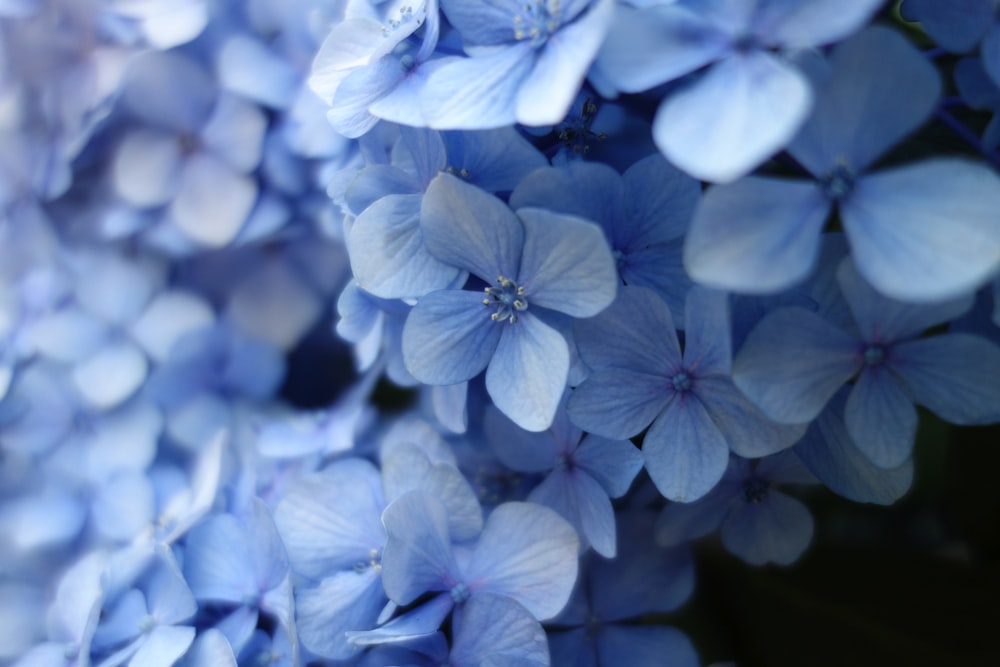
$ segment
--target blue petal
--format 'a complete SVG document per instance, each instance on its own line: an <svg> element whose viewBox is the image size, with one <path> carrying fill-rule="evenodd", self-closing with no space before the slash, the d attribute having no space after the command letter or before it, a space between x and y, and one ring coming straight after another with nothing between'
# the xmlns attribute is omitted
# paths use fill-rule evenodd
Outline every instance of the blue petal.
<svg viewBox="0 0 1000 667"><path fill-rule="evenodd" d="M90 405L102 409L106 409L116 406L133 394L146 379L149 364L139 349L129 341L123 340L105 346L89 359L75 367L72 373L73 383L82 396Z"/></svg>
<svg viewBox="0 0 1000 667"><path fill-rule="evenodd" d="M911 14L940 46L954 52L964 52L972 49L980 41L994 16L994 8L991 2L979 0L906 0L902 10Z"/></svg>
<svg viewBox="0 0 1000 667"><path fill-rule="evenodd" d="M268 121L262 110L254 104L234 95L222 94L219 99L210 118L202 129L201 140L206 149L238 172L245 173L253 171L258 165L261 159L263 140Z"/></svg>
<svg viewBox="0 0 1000 667"><path fill-rule="evenodd" d="M360 562L368 563L372 551L382 547L385 537L380 518L383 507L379 473L370 462L359 459L346 459L333 464L322 472L301 477L276 507L275 522L286 547L294 571L317 580L339 569L351 569Z"/></svg>
<svg viewBox="0 0 1000 667"><path fill-rule="evenodd" d="M538 486L530 494L528 500L554 509L575 527L580 538L582 549L592 545L594 550L603 556L610 558L615 557L616 547L614 512L606 491L585 471L578 469L572 470L555 470Z"/></svg>
<svg viewBox="0 0 1000 667"><path fill-rule="evenodd" d="M376 296L387 299L420 297L434 290L446 288L458 279L462 271L436 259L427 248L424 242L420 224L422 196L414 194L386 195L367 208L355 221L346 240L355 279L362 288Z"/></svg>
<svg viewBox="0 0 1000 667"><path fill-rule="evenodd" d="M144 208L163 205L168 202L176 191L182 158L180 146L175 136L160 132L145 130L135 130L125 135L114 154L110 172L113 185L118 196L133 206Z"/></svg>
<svg viewBox="0 0 1000 667"><path fill-rule="evenodd" d="M770 455L792 446L805 431L805 425L792 425L776 423L760 412L732 383L728 377L696 378L694 392L698 397L729 445L732 451L744 457L758 457Z"/></svg>
<svg viewBox="0 0 1000 667"><path fill-rule="evenodd" d="M619 90L626 92L640 92L694 71L724 56L731 49L727 35L709 23L697 12L678 4L656 4L644 9L637 9L619 3L607 37L598 54L595 68L602 78Z"/></svg>
<svg viewBox="0 0 1000 667"><path fill-rule="evenodd" d="M369 65L355 69L340 82L333 99L332 107L327 114L327 118L333 128L339 133L350 138L356 138L366 134L380 119L369 112L369 107L393 90L404 78L405 72L393 57L387 56L376 61Z"/></svg>
<svg viewBox="0 0 1000 667"><path fill-rule="evenodd" d="M190 648L186 656L188 667L238 667L231 644L222 633L213 627L200 633Z"/></svg>
<svg viewBox="0 0 1000 667"><path fill-rule="evenodd" d="M983 338L969 334L956 333L899 344L891 350L891 369L900 379L914 401L926 407L947 421L958 424L980 424L1000 422L1000 348Z"/></svg>
<svg viewBox="0 0 1000 667"><path fill-rule="evenodd" d="M779 491L771 489L763 500L757 503L743 502L736 504L721 526L721 538L726 549L753 565L761 565L770 562L786 566L799 558L811 541L814 529L813 520L808 508L799 501Z"/></svg>
<svg viewBox="0 0 1000 667"><path fill-rule="evenodd" d="M939 75L933 65L898 32L874 26L845 42L835 50L832 59L832 75L819 86L813 113L798 136L788 147L789 152L815 176L822 177L840 163L859 172L865 170L893 145L924 123L932 112L940 91Z"/></svg>
<svg viewBox="0 0 1000 667"><path fill-rule="evenodd" d="M732 485L723 483L718 485L703 497L691 503L667 503L658 518L655 529L656 542L662 546L669 547L681 545L713 533L720 526L734 500L734 493Z"/></svg>
<svg viewBox="0 0 1000 667"><path fill-rule="evenodd" d="M946 301L915 305L902 303L883 297L862 279L853 263L845 258L837 272L837 280L864 341L871 343L888 343L917 336L932 327L957 318L972 307L974 295L970 294Z"/></svg>
<svg viewBox="0 0 1000 667"><path fill-rule="evenodd" d="M530 71L535 59L533 45L524 41L487 54L453 61L439 68L428 80L421 93L421 109L429 127L445 129L487 129L511 125L517 120L516 101L521 82Z"/></svg>
<svg viewBox="0 0 1000 667"><path fill-rule="evenodd" d="M147 635L145 640L132 657L130 665L140 665L152 667L170 667L176 663L179 658L185 654L195 638L195 629L191 627L161 626L155 628Z"/></svg>
<svg viewBox="0 0 1000 667"><path fill-rule="evenodd" d="M861 450L877 465L884 468L895 468L904 463L911 455L917 428L917 412L890 368L876 366L863 369L850 393L846 406L845 421L849 434Z"/></svg>
<svg viewBox="0 0 1000 667"><path fill-rule="evenodd" d="M578 347L584 362L596 371L611 366L645 374L668 376L679 369L681 362L681 351L676 335L669 333L675 328L669 308L653 291L639 287L627 287L620 290L613 304L596 317L575 322L574 329Z"/></svg>
<svg viewBox="0 0 1000 667"><path fill-rule="evenodd" d="M408 604L424 593L432 591L447 591L462 580L452 552L445 507L429 493L420 490L409 492L398 498L387 507L382 517L388 537L382 556L382 582L388 597L401 606Z"/></svg>
<svg viewBox="0 0 1000 667"><path fill-rule="evenodd" d="M642 468L643 460L640 452L629 440L612 440L590 433L580 443L573 455L575 465L586 471L597 480L608 495L613 498L621 497L627 492L635 477Z"/></svg>
<svg viewBox="0 0 1000 667"><path fill-rule="evenodd" d="M459 542L473 539L479 534L483 523L481 508L474 492L460 471L453 465L441 462L432 462L420 448L410 443L403 443L384 456L382 463L382 477L386 498L391 502L411 490L420 490L428 492L440 501L445 508L448 519L448 530L452 539Z"/></svg>
<svg viewBox="0 0 1000 667"><path fill-rule="evenodd" d="M347 638L353 646L372 646L398 642L407 642L411 647L416 645L409 640L427 637L436 633L445 619L456 605L450 593L443 593L413 608L372 630L347 632Z"/></svg>
<svg viewBox="0 0 1000 667"><path fill-rule="evenodd" d="M643 442L643 453L647 471L660 493L668 499L680 502L690 502L701 498L717 484L725 471L729 457L729 445L699 400L692 396L677 396L666 408L649 429Z"/></svg>
<svg viewBox="0 0 1000 667"><path fill-rule="evenodd" d="M520 603L540 621L556 615L566 603L577 577L579 540L572 526L552 510L535 504L509 501L497 507L489 517L470 561L465 569L467 583L474 597L482 593L491 593L509 597Z"/></svg>
<svg viewBox="0 0 1000 667"><path fill-rule="evenodd" d="M637 435L653 421L666 405L672 394L672 386L668 390L669 378L663 375L652 375L638 371L616 368L606 368L591 373L585 381L573 391L568 401L567 410L573 423L585 430L610 438L624 439Z"/></svg>
<svg viewBox="0 0 1000 667"><path fill-rule="evenodd" d="M170 219L184 234L197 243L213 247L226 245L234 239L249 216L258 194L256 182L252 178L237 172L217 158L207 153L198 153L189 157L182 172L179 192L170 207Z"/></svg>
<svg viewBox="0 0 1000 667"><path fill-rule="evenodd" d="M519 123L530 126L544 126L558 123L564 119L574 100L603 40L616 4L613 0L589 0L587 13L571 23L564 23L557 31L550 35L539 51L532 69L522 82L517 93L516 116ZM567 8L560 7L561 12L565 12Z"/></svg>
<svg viewBox="0 0 1000 667"><path fill-rule="evenodd" d="M546 158L513 127L505 127L493 130L462 132L446 132L443 136L447 151L448 164L460 172L464 168L468 174L467 179L471 183L489 192L512 191L529 172L547 165Z"/></svg>
<svg viewBox="0 0 1000 667"><path fill-rule="evenodd" d="M518 472L535 473L545 472L554 468L560 453L558 445L550 431L542 432L531 432L523 430L492 406L488 406L483 417L483 430L490 445L499 460L507 467Z"/></svg>
<svg viewBox="0 0 1000 667"><path fill-rule="evenodd" d="M529 611L515 601L500 595L475 594L456 613L456 630L448 664L457 667L545 667L549 665L549 651L545 633L542 627Z"/></svg>
<svg viewBox="0 0 1000 667"><path fill-rule="evenodd" d="M489 312L483 306L481 293L458 290L442 290L425 295L410 312L403 329L402 349L407 369L417 379L428 384L451 385L471 379L484 369L494 355L507 324L491 320Z"/></svg>
<svg viewBox="0 0 1000 667"><path fill-rule="evenodd" d="M696 178L718 182L728 182L743 176L783 147L792 139L807 116L812 104L812 92L804 76L796 69L763 50L735 54L714 65L699 79L668 96L658 109L653 125L654 142L671 162Z"/></svg>
<svg viewBox="0 0 1000 667"><path fill-rule="evenodd" d="M733 380L736 386L771 418L783 423L805 423L815 418L837 390L860 369L862 362L858 352L859 343L812 312L796 307L777 309L764 318L748 336L733 365Z"/></svg>
<svg viewBox="0 0 1000 667"><path fill-rule="evenodd" d="M798 0L773 0L763 4L755 16L755 28L770 44L792 49L814 47L842 40L864 26L883 3L882 0L811 0L805 3Z"/></svg>
<svg viewBox="0 0 1000 667"><path fill-rule="evenodd" d="M434 179L428 187L421 209L421 223L425 241L429 250L441 261L470 272L491 284L499 275L509 278L516 277L524 239L524 230L520 221L501 200L445 172Z"/></svg>
<svg viewBox="0 0 1000 667"><path fill-rule="evenodd" d="M597 641L598 653L601 665L627 664L631 667L657 667L663 665L674 667L697 667L701 664L693 645L686 635L678 629L668 626L641 626L609 625L604 627L603 631Z"/></svg>
<svg viewBox="0 0 1000 667"><path fill-rule="evenodd" d="M698 376L719 375L729 376L732 358L731 332L728 297L724 293L695 286L689 291L686 301L684 367Z"/></svg>
<svg viewBox="0 0 1000 667"><path fill-rule="evenodd" d="M802 280L816 263L821 230L829 214L831 204L816 184L759 177L748 177L730 185L717 186L708 190L698 207L684 245L684 263L691 277L704 285L745 293L763 294L777 292Z"/></svg>
<svg viewBox="0 0 1000 667"><path fill-rule="evenodd" d="M1000 265L1000 221L994 213L1000 208L1000 178L987 166L966 160L941 158L930 160L868 176L858 182L854 193L842 204L841 213L858 271L880 292L894 299L922 302L936 301L959 296L982 285Z"/></svg>
<svg viewBox="0 0 1000 667"><path fill-rule="evenodd" d="M601 228L585 219L529 208L516 211L525 229L523 254L516 282L527 291L529 305L535 304L577 317L593 317L612 303L617 291L617 273L611 253Z"/></svg>
<svg viewBox="0 0 1000 667"><path fill-rule="evenodd" d="M227 89L269 107L276 108L284 108L290 104L300 83L300 75L290 62L282 58L277 52L258 40L244 35L236 35L224 41L218 52L217 66L220 83Z"/></svg>
<svg viewBox="0 0 1000 667"><path fill-rule="evenodd" d="M876 466L858 447L850 436L844 423L843 414L847 392L846 388L832 399L830 404L810 427L803 439L794 447L794 451L817 477L833 492L855 502L867 502L882 505L890 505L903 496L911 486L914 468L912 458L896 468L887 469Z"/></svg>
<svg viewBox="0 0 1000 667"><path fill-rule="evenodd" d="M487 320L488 324L503 330L486 373L486 388L495 405L517 425L529 431L542 431L551 425L565 388L569 369L569 348L563 335L529 312L523 312L516 323L497 323Z"/></svg>
<svg viewBox="0 0 1000 667"><path fill-rule="evenodd" d="M347 570L323 579L317 587L302 586L298 588L296 595L296 612L298 636L305 648L319 655L335 659L346 659L361 650L349 642L345 632L368 630L374 627L380 610L385 606L386 597L382 589L379 574L373 567L360 571Z"/></svg>
<svg viewBox="0 0 1000 667"><path fill-rule="evenodd" d="M127 107L141 118L161 127L179 131L195 132L209 116L216 94L216 85L210 76L192 59L176 51L146 51L131 59L122 92L123 101Z"/></svg>
<svg viewBox="0 0 1000 667"><path fill-rule="evenodd" d="M511 194L509 204L515 210L528 207L542 208L587 219L601 224L610 238L625 206L625 193L622 178L614 169L602 163L580 161L557 167L544 167L534 171L520 182Z"/></svg>
<svg viewBox="0 0 1000 667"><path fill-rule="evenodd" d="M1000 82L1000 31L994 19L993 23L987 31L981 44L980 50L984 68L994 82Z"/></svg>

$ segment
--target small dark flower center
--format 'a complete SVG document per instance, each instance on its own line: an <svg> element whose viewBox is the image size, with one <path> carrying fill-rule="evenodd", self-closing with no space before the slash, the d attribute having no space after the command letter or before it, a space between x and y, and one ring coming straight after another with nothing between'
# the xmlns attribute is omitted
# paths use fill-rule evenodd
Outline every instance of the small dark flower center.
<svg viewBox="0 0 1000 667"><path fill-rule="evenodd" d="M747 503L758 504L766 498L770 484L766 481L758 478L751 478L746 484L744 491L744 496Z"/></svg>
<svg viewBox="0 0 1000 667"><path fill-rule="evenodd" d="M842 164L835 167L819 181L825 195L829 198L835 201L841 200L848 196L853 190L855 186L856 178L852 170L845 165Z"/></svg>

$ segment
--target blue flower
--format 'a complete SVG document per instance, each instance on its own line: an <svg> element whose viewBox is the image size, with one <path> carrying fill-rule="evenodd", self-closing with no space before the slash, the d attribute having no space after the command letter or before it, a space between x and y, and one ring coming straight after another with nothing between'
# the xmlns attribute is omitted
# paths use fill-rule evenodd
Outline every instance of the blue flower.
<svg viewBox="0 0 1000 667"><path fill-rule="evenodd" d="M883 298L866 284L848 258L839 268L838 281L855 320L850 333L811 312L798 307L779 308L768 315L751 331L734 364L733 378L738 387L771 418L784 423L802 423L814 419L845 382L855 380L846 404L845 422L852 441L878 466L894 469L910 457L917 426L917 402L950 422L964 424L990 423L1000 419L1000 388L994 380L1000 376L1000 348L978 336L959 332L918 339L923 330L954 318L968 310L972 303L970 297L917 307Z"/></svg>
<svg viewBox="0 0 1000 667"><path fill-rule="evenodd" d="M615 264L599 227L579 218L526 207L515 213L496 198L448 174L438 175L429 187L422 208L422 231L429 250L442 262L472 273L488 284L484 292L441 290L423 296L412 310L403 329L403 355L410 373L426 384L447 385L467 381L486 368L486 387L496 406L522 428L538 432L550 426L568 377L570 362L569 346L561 333L546 321L550 310L574 317L591 317L612 302L616 291Z"/></svg>
<svg viewBox="0 0 1000 667"><path fill-rule="evenodd" d="M668 307L657 295L644 287L624 287L615 303L597 318L578 321L575 330L581 357L594 371L571 395L567 407L572 422L593 433L617 439L633 437L649 426L641 446L647 471L661 493L668 499L685 502L695 501L715 486L726 470L730 450L743 456L756 457L776 452L793 445L806 427L778 425L759 412L733 385L730 376L731 349L728 307L726 295L695 287L688 294L684 350L682 354Z"/></svg>
<svg viewBox="0 0 1000 667"><path fill-rule="evenodd" d="M902 301L936 301L961 295L981 285L997 269L1000 252L1000 224L994 212L1000 207L1000 180L987 166L961 158L936 158L871 174L865 172L894 144L923 123L934 108L941 84L935 68L897 33L873 27L839 46L832 55L832 69L819 76L824 85L812 116L787 150L817 179L814 183L757 176L710 189L700 204L686 239L684 263L694 280L713 287L760 294L777 292L801 280L814 265L821 231L833 206L837 207L860 273L883 295Z"/></svg>
<svg viewBox="0 0 1000 667"><path fill-rule="evenodd" d="M445 129L485 129L520 123L531 126L552 125L562 120L568 111L604 37L614 5L610 0L533 0L526 2L484 3L473 0L442 0L442 8L449 21L461 35L464 48L471 57L446 62L430 76L420 92L421 107L428 126Z"/></svg>

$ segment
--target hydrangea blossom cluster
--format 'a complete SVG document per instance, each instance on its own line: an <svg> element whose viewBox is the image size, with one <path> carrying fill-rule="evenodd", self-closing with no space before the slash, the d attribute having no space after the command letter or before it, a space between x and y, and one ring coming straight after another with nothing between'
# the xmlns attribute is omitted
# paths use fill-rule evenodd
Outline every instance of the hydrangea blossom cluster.
<svg viewBox="0 0 1000 667"><path fill-rule="evenodd" d="M708 652L675 626L675 613L698 591L694 551L714 545L749 565L791 565L806 553L822 526L808 502L832 494L856 503L892 505L912 487L920 411L962 426L1000 423L1000 112L1000 27L995 0L904 1L900 9L876 0L142 0L0 0L0 664L13 667L494 666L700 665ZM920 141L926 128L949 132L950 143Z"/></svg>

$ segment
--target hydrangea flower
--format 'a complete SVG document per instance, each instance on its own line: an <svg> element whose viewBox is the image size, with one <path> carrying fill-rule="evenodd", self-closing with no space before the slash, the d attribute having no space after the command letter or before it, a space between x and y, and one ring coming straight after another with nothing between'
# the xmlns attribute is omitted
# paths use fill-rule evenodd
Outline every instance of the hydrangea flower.
<svg viewBox="0 0 1000 667"><path fill-rule="evenodd" d="M562 333L550 323L549 311L576 317L593 317L612 302L617 288L613 259L599 227L587 220L529 207L514 213L502 201L448 174L439 174L429 187L422 206L421 225L426 246L440 261L468 272L488 284L484 291L440 290L423 296L410 312L403 330L403 356L412 376L426 384L447 385L467 381L486 368L486 388L497 407L522 428L539 432L551 424L571 367L569 347Z"/></svg>

